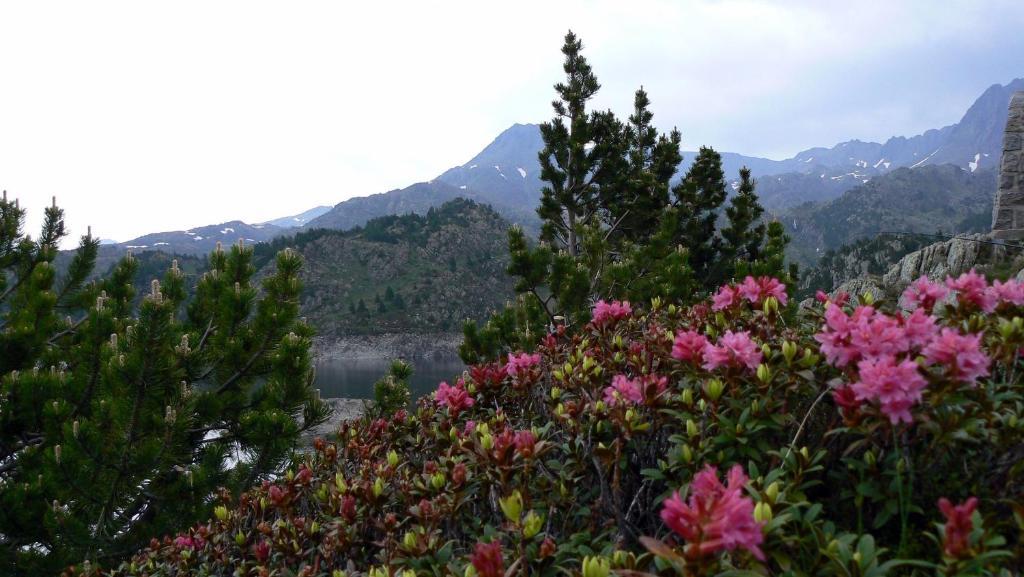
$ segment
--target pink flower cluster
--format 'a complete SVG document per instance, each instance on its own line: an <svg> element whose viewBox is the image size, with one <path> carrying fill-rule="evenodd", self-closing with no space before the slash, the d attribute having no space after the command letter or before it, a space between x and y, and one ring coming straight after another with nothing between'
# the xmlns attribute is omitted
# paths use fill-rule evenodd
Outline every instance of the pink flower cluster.
<svg viewBox="0 0 1024 577"><path fill-rule="evenodd" d="M756 306L763 304L768 297L774 297L780 305L785 306L789 300L786 291L786 286L775 278L764 276L756 278L748 275L741 284L733 285L722 285L713 297L712 310L717 311L725 310L733 307L745 300Z"/></svg>
<svg viewBox="0 0 1024 577"><path fill-rule="evenodd" d="M176 537L174 541L174 546L180 550L186 549L191 550L198 550L203 548L205 544L205 540L199 535L185 535L183 534Z"/></svg>
<svg viewBox="0 0 1024 577"><path fill-rule="evenodd" d="M510 355L505 366L505 371L508 376L515 377L528 373L531 369L539 364L542 356L538 353L530 354L524 353L514 354Z"/></svg>
<svg viewBox="0 0 1024 577"><path fill-rule="evenodd" d="M684 502L677 491L664 502L661 517L666 525L689 542L686 554L694 559L722 550L746 549L757 559L764 560L765 556L760 547L763 541L762 526L754 517L754 502L743 494L743 489L748 480L740 465L734 465L728 474L727 485L723 485L718 477L716 468L709 465L691 481L688 502Z"/></svg>
<svg viewBox="0 0 1024 577"><path fill-rule="evenodd" d="M962 335L953 329L945 328L940 331L935 318L926 312L941 292L927 282L918 280L912 287L912 301L920 305L911 314L891 316L879 312L869 306L858 306L850 316L834 304L827 305L823 330L814 336L827 360L839 368L856 365L859 379L848 388L839 389L833 395L837 405L846 408L854 408L854 401L874 401L893 424L913 421L910 409L920 402L927 382L914 358L921 354L929 364L943 366L950 376L968 385L974 385L978 378L988 375L989 358L980 350L980 335Z"/></svg>
<svg viewBox="0 0 1024 577"><path fill-rule="evenodd" d="M714 370L720 367L735 368L745 367L755 371L762 360L762 353L760 348L750 337L749 332L745 331L737 332L727 331L718 340L717 344L713 345L709 343L703 348L704 368L708 370Z"/></svg>
<svg viewBox="0 0 1024 577"><path fill-rule="evenodd" d="M438 406L447 407L451 416L456 416L462 411L474 405L475 401L466 390L461 378L454 387L449 385L445 382L441 382L435 394L435 401Z"/></svg>
<svg viewBox="0 0 1024 577"><path fill-rule="evenodd" d="M671 355L675 358L679 360L696 364L701 364L703 360L704 349L709 345L707 338L701 333L691 330L687 330L678 332L675 337Z"/></svg>
<svg viewBox="0 0 1024 577"><path fill-rule="evenodd" d="M656 396L664 392L667 388L668 381L667 377L654 375L644 375L635 379L630 379L624 375L619 374L613 377L612 384L604 389L604 400L606 404L611 405L628 402L634 404L640 404L644 402L645 397L649 394Z"/></svg>
<svg viewBox="0 0 1024 577"><path fill-rule="evenodd" d="M595 326L601 326L619 320L628 316L633 312L628 301L613 301L609 303L603 300L599 300L594 306L592 310L592 321Z"/></svg>
<svg viewBox="0 0 1024 577"><path fill-rule="evenodd" d="M1024 306L1024 284L1014 279L1004 282L997 280L989 286L984 276L972 269L956 278L947 277L944 284L937 283L923 276L914 281L902 294L904 303L908 308L922 308L930 312L936 303L945 298L951 291L955 291L959 305L971 309L976 309L986 313L993 312L1002 302L1017 306Z"/></svg>

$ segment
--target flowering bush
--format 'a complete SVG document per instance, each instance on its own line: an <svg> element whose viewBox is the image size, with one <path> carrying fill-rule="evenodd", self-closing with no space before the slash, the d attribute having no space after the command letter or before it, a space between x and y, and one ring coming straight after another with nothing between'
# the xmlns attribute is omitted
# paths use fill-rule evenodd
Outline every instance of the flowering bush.
<svg viewBox="0 0 1024 577"><path fill-rule="evenodd" d="M1018 283L991 285L975 274L940 285L919 280L908 292L914 312L897 310L869 299L825 298L809 309L785 308L785 287L772 279L749 279L718 292L712 301L685 308L655 300L649 307L597 303L592 323L574 330L563 326L541 338L536 349L472 367L452 386L444 383L413 412L346 423L335 441L317 440L314 452L284 478L254 488L236 500L224 494L214 520L154 542L125 565L102 572L111 575L469 575L742 575L1008 575L1024 568L1021 524L1024 517L1024 402L1020 374L1024 331Z"/></svg>

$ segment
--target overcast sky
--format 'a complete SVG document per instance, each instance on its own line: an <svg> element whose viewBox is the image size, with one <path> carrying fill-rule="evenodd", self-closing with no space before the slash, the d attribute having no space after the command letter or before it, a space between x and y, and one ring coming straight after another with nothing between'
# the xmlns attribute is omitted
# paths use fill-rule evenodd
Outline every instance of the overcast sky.
<svg viewBox="0 0 1024 577"><path fill-rule="evenodd" d="M686 149L702 146L782 159L806 148L854 138L877 141L954 123L987 86L1024 76L1024 1L794 2L744 1L472 2L188 2L32 2L0 0L0 185L37 215L55 194L75 236L91 224L96 235L124 241L146 232L180 229L234 219L257 222L430 179L452 166L462 164L512 123L546 121L561 65L560 47L567 28L577 31L603 88L594 105L628 114L633 92L641 83L649 91L658 126L681 129Z"/></svg>

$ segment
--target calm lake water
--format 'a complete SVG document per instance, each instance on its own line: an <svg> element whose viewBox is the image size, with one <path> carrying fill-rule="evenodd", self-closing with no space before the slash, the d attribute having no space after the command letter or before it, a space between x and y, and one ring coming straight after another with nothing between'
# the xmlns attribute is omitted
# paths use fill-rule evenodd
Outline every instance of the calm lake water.
<svg viewBox="0 0 1024 577"><path fill-rule="evenodd" d="M387 373L392 361L385 359L359 359L357 360L341 360L323 361L316 364L316 383L314 387L321 389L321 396L325 398L341 397L346 398L373 399L373 384ZM466 367L459 359L434 360L420 359L412 362L414 371L411 381L411 395L413 401L436 390L438 384L442 381L452 382Z"/></svg>

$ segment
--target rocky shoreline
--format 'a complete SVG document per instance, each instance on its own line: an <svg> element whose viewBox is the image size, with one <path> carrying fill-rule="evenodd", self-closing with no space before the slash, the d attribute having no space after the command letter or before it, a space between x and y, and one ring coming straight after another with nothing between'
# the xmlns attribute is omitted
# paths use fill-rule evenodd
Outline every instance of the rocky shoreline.
<svg viewBox="0 0 1024 577"><path fill-rule="evenodd" d="M336 337L320 336L316 337L313 343L314 357L317 362L340 360L371 359L431 359L438 360L458 358L458 348L462 340L462 333L425 333L421 334L403 333L386 333L374 335L352 335Z"/></svg>

